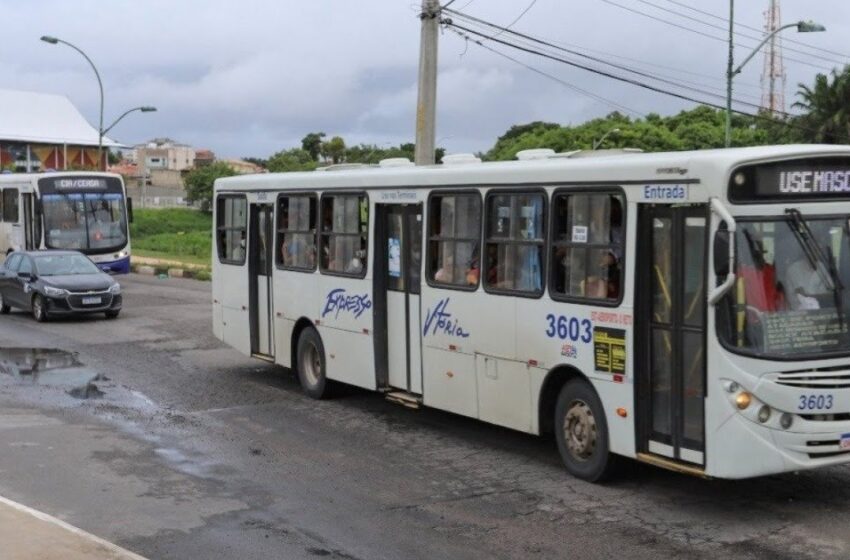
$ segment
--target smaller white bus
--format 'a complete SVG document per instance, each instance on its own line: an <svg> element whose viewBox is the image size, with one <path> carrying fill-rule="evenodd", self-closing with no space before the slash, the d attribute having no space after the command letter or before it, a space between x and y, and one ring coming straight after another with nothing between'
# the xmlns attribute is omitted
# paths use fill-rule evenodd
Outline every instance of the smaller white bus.
<svg viewBox="0 0 850 560"><path fill-rule="evenodd" d="M130 269L130 243L128 222L131 218L132 209L121 175L96 172L50 172L31 174L0 174L0 254L7 255L16 250L71 249L84 253L104 271L110 273L128 273Z"/></svg>
<svg viewBox="0 0 850 560"><path fill-rule="evenodd" d="M414 167L409 162L387 161L378 168L233 177L216 181L213 281L213 323L215 335L241 352L294 369L307 395L320 399L334 380L382 392L401 404L432 407L533 434L554 433L566 469L581 479L600 480L620 456L696 475L734 479L849 463L850 451L850 146L776 146L694 152L639 154L557 154L543 149L521 153L521 161L484 163L472 156L448 156L440 166Z"/></svg>

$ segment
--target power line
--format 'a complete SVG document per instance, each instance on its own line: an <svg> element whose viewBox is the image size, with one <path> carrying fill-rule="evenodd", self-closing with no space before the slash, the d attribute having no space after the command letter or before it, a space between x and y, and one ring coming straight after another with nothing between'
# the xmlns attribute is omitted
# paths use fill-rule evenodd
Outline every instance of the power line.
<svg viewBox="0 0 850 560"><path fill-rule="evenodd" d="M718 110L725 111L725 107L680 93L671 91L630 78L621 76L602 70L597 69L550 54L538 51L534 49L511 43L500 38L493 38L484 34L457 24L449 20L442 20L443 24L479 37L484 40L490 40L508 47L555 61L599 75L623 82L645 89L694 103L707 106ZM810 132L814 132L813 129L790 122L776 119L772 117L763 115L750 113L733 108L732 112L754 119ZM481 40L475 40L466 35L465 39L470 40L486 49Z"/></svg>
<svg viewBox="0 0 850 560"><path fill-rule="evenodd" d="M556 43L551 43L541 39L532 41L551 48L607 65L612 67L675 86L701 93L706 93L715 97L725 99L725 90L717 87L706 84L656 73L650 75L648 72L638 70L600 58L594 57L590 55L563 47ZM760 97L739 93L738 98L748 98L758 103L750 103L736 99L735 101L758 108L761 100ZM512 33L522 38L523 34L512 31ZM713 90L715 93L705 92L706 89ZM480 25L482 24L470 23L473 25ZM491 36L498 36L499 33Z"/></svg>
<svg viewBox="0 0 850 560"><path fill-rule="evenodd" d="M682 89L723 100L725 99L725 94L707 92L703 89L694 88L675 81L669 80L644 72L569 49L564 48L514 30L509 30L500 26L475 17L449 10L452 14L456 14L463 19L470 20L476 24L486 26L501 32L507 32L528 41L590 60L594 62L605 64L630 73ZM500 34L490 35L478 31L470 30L469 31L485 39L494 39ZM735 99L737 103L759 109L758 104Z"/></svg>
<svg viewBox="0 0 850 560"><path fill-rule="evenodd" d="M673 15L716 29L723 31L727 31L728 27L725 28L719 25L713 24L700 19L659 5L648 0L636 0L636 1ZM786 46L783 48L787 51L795 52L803 55L822 60L830 63L843 65L846 61L841 61L815 54L810 53L790 47ZM734 34L751 40L761 41L764 37L755 37L751 35L735 31Z"/></svg>
<svg viewBox="0 0 850 560"><path fill-rule="evenodd" d="M532 0L528 6L510 23L506 27L505 25L505 30L508 30L521 20L530 10L536 4L537 0ZM500 31L496 36L497 36L505 31Z"/></svg>
<svg viewBox="0 0 850 560"><path fill-rule="evenodd" d="M720 37L665 19L664 19L618 3L611 0L600 0L603 2L630 12L649 18L689 32L727 44L729 39ZM831 70L829 68L806 61L785 56L786 60L797 62L820 70ZM751 48L753 47L736 43L734 45L744 48Z"/></svg>
<svg viewBox="0 0 850 560"><path fill-rule="evenodd" d="M540 69L527 64L513 57L484 44L484 41L474 39L465 34L458 29L450 29L455 33L465 40L473 43L499 56L517 64L529 70L552 80L566 87L571 90L608 105L613 108L629 113L639 117L646 117L644 113L635 110L570 83Z"/></svg>
<svg viewBox="0 0 850 560"><path fill-rule="evenodd" d="M841 57L850 60L850 55L835 51L815 46L802 41L792 39L785 37L784 41L800 45L805 47ZM728 25L728 19L704 10L697 8L676 0L665 0L676 5L727 23ZM736 22L734 25L747 29L759 32L764 31L756 27Z"/></svg>

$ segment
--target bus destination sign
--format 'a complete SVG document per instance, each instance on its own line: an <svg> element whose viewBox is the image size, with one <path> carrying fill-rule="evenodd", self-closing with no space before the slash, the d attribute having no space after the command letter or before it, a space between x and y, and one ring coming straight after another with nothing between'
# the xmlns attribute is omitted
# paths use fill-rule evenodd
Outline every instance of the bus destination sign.
<svg viewBox="0 0 850 560"><path fill-rule="evenodd" d="M765 200L788 200L815 201L827 199L850 199L850 157L834 156L825 156L748 165L735 169L731 175L729 185L729 199L734 202L757 202Z"/></svg>
<svg viewBox="0 0 850 560"><path fill-rule="evenodd" d="M850 165L844 168L827 167L823 166L811 167L783 167L760 168L757 174L757 193L764 195L808 195L815 196L821 194L839 193L850 194Z"/></svg>
<svg viewBox="0 0 850 560"><path fill-rule="evenodd" d="M74 191L107 190L107 181L102 178L69 178L58 178L53 181L53 185L56 191Z"/></svg>

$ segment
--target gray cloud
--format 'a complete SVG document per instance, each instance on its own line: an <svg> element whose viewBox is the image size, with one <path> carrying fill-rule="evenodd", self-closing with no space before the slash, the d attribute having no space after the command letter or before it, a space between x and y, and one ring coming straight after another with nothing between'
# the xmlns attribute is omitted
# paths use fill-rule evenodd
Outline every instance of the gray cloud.
<svg viewBox="0 0 850 560"><path fill-rule="evenodd" d="M306 132L317 130L343 135L349 142L394 143L413 140L419 31L415 0L340 0L146 1L47 0L36 2L0 1L4 14L4 50L0 58L0 87L66 94L92 122L96 121L97 97L93 76L83 60L70 49L38 42L40 34L54 34L78 45L92 56L104 76L108 119L134 105L155 104L159 113L129 116L113 133L126 144L166 135L231 156L264 155L296 144ZM611 112L612 106L585 97L447 33L441 39L437 138L451 150L475 151L488 149L497 135L513 124L535 120L575 123ZM653 67L653 71L708 83L722 93L726 53L724 43L679 30L596 0L540 0L515 28L535 35L709 76L704 78ZM640 112L670 113L686 107L685 103L522 54L515 55L528 63ZM812 18L828 25L828 33L790 37L836 51L850 51L850 6L842 0L784 0L784 22ZM528 5L524 0L475 0L466 11L496 22L508 23ZM737 91L757 98L761 60L758 56L737 80ZM810 82L818 69L789 61L787 65L789 106L798 81ZM738 2L738 20L758 28L767 1ZM685 2L718 15L729 10L725 0ZM637 9L676 19L633 0L616 0ZM683 24L722 38L723 31L691 22ZM683 8L658 0L658 4L683 12Z"/></svg>

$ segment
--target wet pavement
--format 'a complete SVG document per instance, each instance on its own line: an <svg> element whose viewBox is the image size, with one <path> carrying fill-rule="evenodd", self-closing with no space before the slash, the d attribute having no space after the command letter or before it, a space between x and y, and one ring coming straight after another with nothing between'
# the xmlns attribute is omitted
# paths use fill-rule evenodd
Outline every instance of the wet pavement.
<svg viewBox="0 0 850 560"><path fill-rule="evenodd" d="M123 280L125 303L121 318L111 322L98 318L68 319L39 325L23 312L0 317L0 494L44 511L149 558L573 558L850 558L850 531L846 521L850 500L850 468L844 467L737 482L707 481L634 465L609 485L592 485L572 479L561 469L554 443L433 410L412 411L386 402L378 395L352 389L329 401L314 402L301 395L294 377L283 369L247 359L221 345L211 336L209 283L131 276Z"/></svg>

